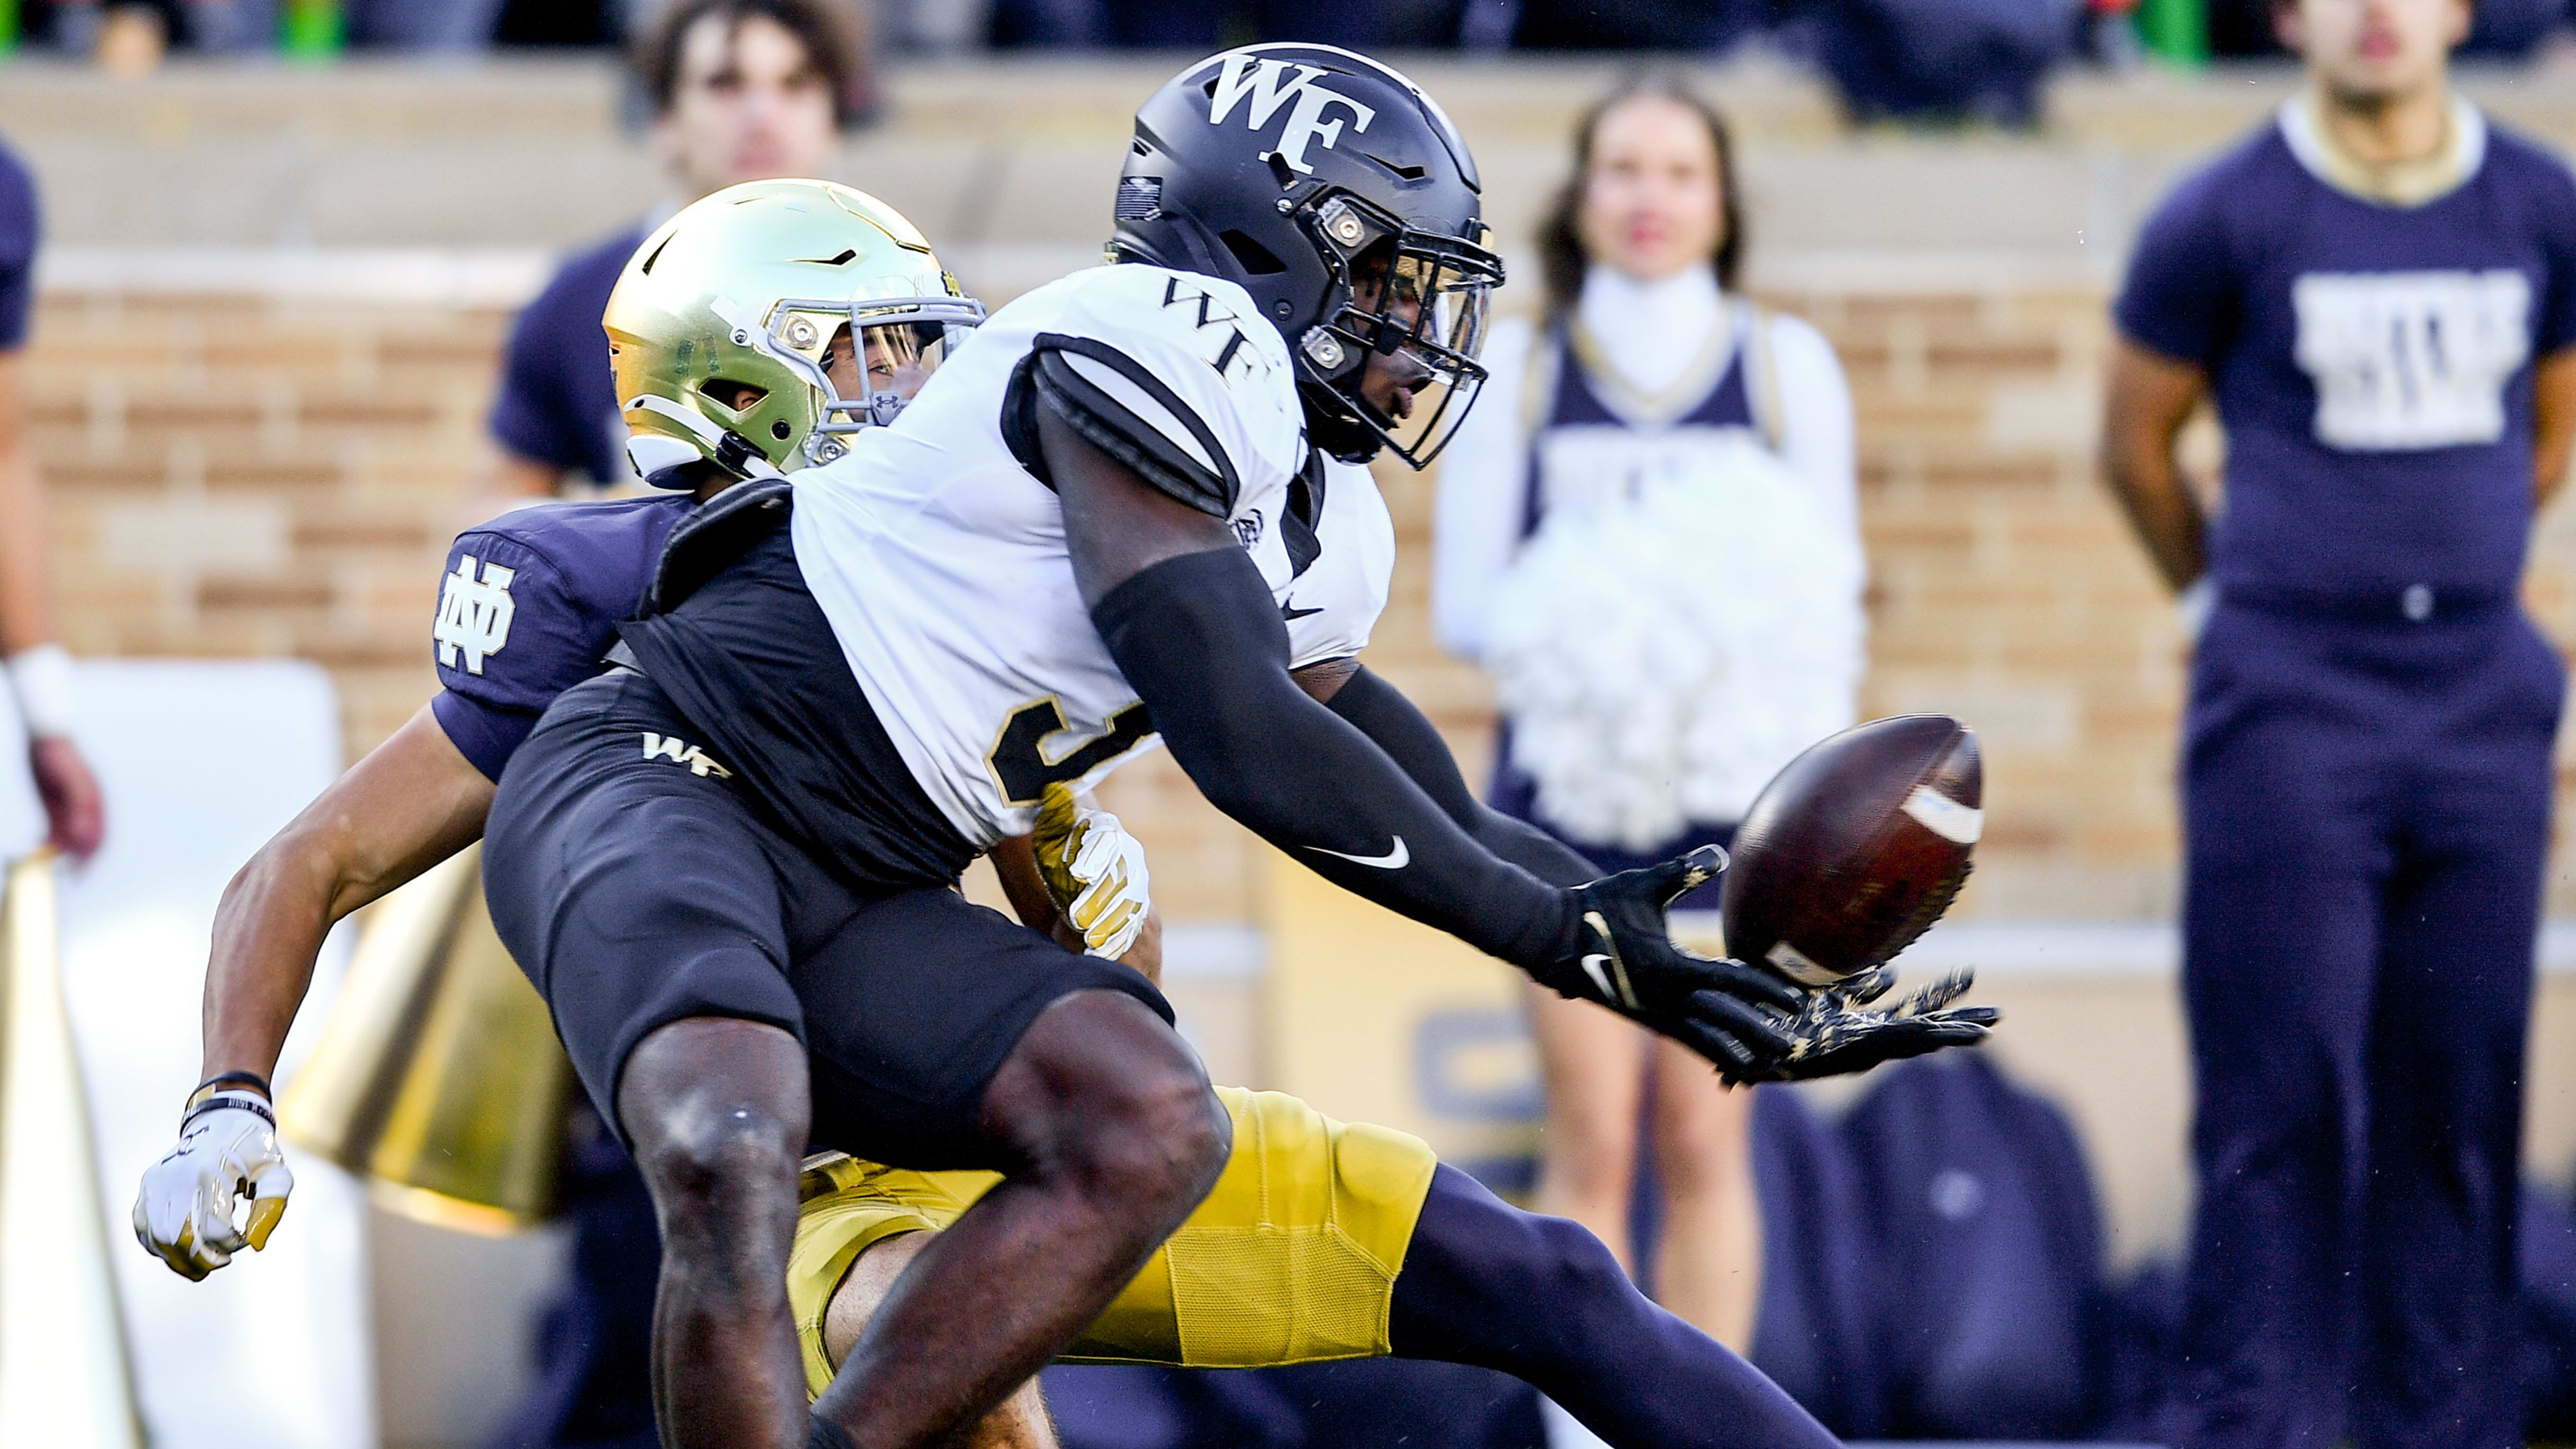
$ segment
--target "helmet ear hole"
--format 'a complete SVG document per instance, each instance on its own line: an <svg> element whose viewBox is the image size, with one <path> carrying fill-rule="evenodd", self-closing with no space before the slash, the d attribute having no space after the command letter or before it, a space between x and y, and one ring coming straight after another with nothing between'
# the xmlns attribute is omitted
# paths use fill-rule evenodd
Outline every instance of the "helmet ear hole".
<svg viewBox="0 0 2576 1449"><path fill-rule="evenodd" d="M701 393L731 411L741 413L758 405L767 395L767 390L752 384L726 379L718 378L709 380L699 388Z"/></svg>
<svg viewBox="0 0 2576 1449"><path fill-rule="evenodd" d="M1220 240L1247 274L1255 276L1277 275L1288 270L1287 264L1247 233L1238 229L1228 229L1220 234Z"/></svg>
<svg viewBox="0 0 2576 1449"><path fill-rule="evenodd" d="M786 441L792 432L790 424L783 418L772 423L771 431L773 438L779 441Z"/></svg>

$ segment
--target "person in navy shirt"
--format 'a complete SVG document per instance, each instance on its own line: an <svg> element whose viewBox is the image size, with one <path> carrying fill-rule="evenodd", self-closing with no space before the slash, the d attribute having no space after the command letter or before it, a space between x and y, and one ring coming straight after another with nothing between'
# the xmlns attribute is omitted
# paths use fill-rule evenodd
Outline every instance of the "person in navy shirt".
<svg viewBox="0 0 2576 1449"><path fill-rule="evenodd" d="M43 488L24 423L24 353L33 301L33 264L40 229L36 190L28 172L6 145L0 145L0 668L28 739L26 760L47 821L47 844L79 858L95 852L104 835L103 794L72 738L72 665L55 632L47 595ZM24 843L0 841L2 851Z"/></svg>
<svg viewBox="0 0 2576 1449"><path fill-rule="evenodd" d="M539 497L558 493L573 477L608 486L632 481L600 320L618 275L644 236L680 205L738 182L779 177L820 177L834 171L840 130L859 121L867 104L867 71L858 29L844 0L676 0L661 10L635 52L634 80L654 106L653 140L673 182L674 200L570 257L516 320L488 428L496 449L484 485L496 495Z"/></svg>
<svg viewBox="0 0 2576 1449"><path fill-rule="evenodd" d="M2519 1444L2515 1364L2515 1220L2523 1063L2565 671L2517 602L2534 511L2562 477L2576 415L2576 180L2555 156L2489 122L2447 84L2447 55L2470 25L2467 0L2284 0L2274 17L2309 81L2274 121L2178 188L2143 229L2120 299L2103 443L2107 473L2157 569L2200 613L2181 763L2186 846L2184 987L2199 1096L2193 1143L2202 1194L2192 1239L2178 1446ZM2206 509L2174 459L2177 433L2202 397L2212 398L2228 440L2223 509Z"/></svg>

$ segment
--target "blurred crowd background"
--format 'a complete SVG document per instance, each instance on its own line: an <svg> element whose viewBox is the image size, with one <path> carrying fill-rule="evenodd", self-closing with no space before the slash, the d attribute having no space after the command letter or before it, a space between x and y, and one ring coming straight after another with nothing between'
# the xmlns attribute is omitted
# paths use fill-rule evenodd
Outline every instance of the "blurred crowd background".
<svg viewBox="0 0 2576 1449"><path fill-rule="evenodd" d="M2262 0L1364 0L1228 0L879 0L862 14L871 54L895 60L966 55L1122 51L1203 52L1258 39L1314 40L1357 49L1508 57L1638 52L1714 57L1743 50L1787 57L1828 77L1851 116L1981 120L2026 126L2039 121L2038 86L2046 74L2069 64L2124 69L2151 55L2187 66L2218 60L2286 58ZM650 21L654 0L13 0L0 6L0 47L76 59L96 56L111 68L149 67L165 54L241 59L276 53L322 63L338 57L559 58L623 46ZM2532 60L2568 30L2569 8L2559 0L2486 0L2462 55L2503 62ZM861 80L863 108L877 104L873 79Z"/></svg>
<svg viewBox="0 0 2576 1449"><path fill-rule="evenodd" d="M1982 731L1990 825L1961 905L1902 965L1973 965L2010 1022L1977 1061L1885 1072L1856 1087L1756 1093L1746 1131L1761 1273L1737 1336L1836 1430L1859 1438L2148 1438L2174 1350L2191 1098L2177 985L2175 748L2188 636L2101 487L2094 460L2113 291L2140 219L2182 174L2270 115L2298 84L2256 0L1251 0L888 0L863 13L830 173L894 202L989 305L1096 258L1132 107L1189 54L1257 38L1307 38L1389 53L1445 105L1476 149L1518 316L1540 312L1541 230L1583 109L1642 59L1672 66L1727 116L1743 205L1739 289L1825 344L1850 398L1840 475L1868 571L1857 715L1944 710ZM51 489L50 561L62 638L83 660L304 661L352 759L390 734L433 688L426 627L448 538L492 509L514 447L492 424L515 320L563 260L684 197L648 136L656 100L621 61L652 0L0 0L0 132L34 172L47 217L24 373L29 446ZM1530 1193L1547 1147L1540 1066L1510 972L1334 895L1218 816L1159 754L1119 774L1103 795L1152 852L1175 1001L1218 1080L1300 1092L1330 1113L1416 1130L1502 1191ZM356 1423L389 1445L632 1442L529 1398L596 1329L561 1292L567 1233L468 1239L373 1209L306 1289L361 1305L325 1335L364 1389L316 1445ZM1091 1369L1055 1386L1070 1441L1099 1445L1533 1444L1538 1410L1496 1382L1368 1365L1197 1381ZM2576 1435L2576 881L2563 848L2551 864L2528 1092L2525 1369L2536 1436ZM1434 618L1434 518L1444 479L1380 468L1401 541L1394 596L1368 660L1427 706L1480 782L1495 751L1496 684ZM66 982L100 1108L103 1175L117 1199L193 1069L137 1043L188 1040L194 995L171 1002L177 1034L130 1031L131 984L105 937ZM2565 151L2576 146L2576 71L2565 0L2482 0L2461 84L2492 115ZM182 840L110 771L110 857L123 831L220 882L311 786ZM2525 601L2561 648L2576 637L2576 523L2542 515ZM179 1312L168 1273L118 1245L130 1316ZM1644 1277L1667 1198L1648 1187L1624 1205ZM164 721L86 719L135 751ZM183 931L163 974L185 984L204 958ZM564 486L617 485L615 477L566 457ZM2185 445L2206 466L2220 445L2205 417ZM275 767L281 782L328 774L320 755ZM1656 1132L1621 1172L1654 1182ZM228 760L285 745L222 738Z"/></svg>

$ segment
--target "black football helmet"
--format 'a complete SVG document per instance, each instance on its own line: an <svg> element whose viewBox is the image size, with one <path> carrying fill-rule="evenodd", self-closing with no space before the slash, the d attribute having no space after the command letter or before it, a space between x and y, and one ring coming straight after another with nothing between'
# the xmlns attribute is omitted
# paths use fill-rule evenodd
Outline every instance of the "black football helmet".
<svg viewBox="0 0 2576 1449"><path fill-rule="evenodd" d="M1117 192L1112 257L1224 278L1242 285L1289 343L1312 442L1346 461L1363 461L1384 445L1419 469L1441 450L1466 414L1487 375L1478 363L1491 291L1504 281L1501 260L1486 246L1475 163L1449 117L1405 76L1369 58L1322 44L1263 44L1223 52L1192 65L1144 102ZM1405 356L1423 375L1408 405L1380 409L1361 394L1369 353Z"/></svg>

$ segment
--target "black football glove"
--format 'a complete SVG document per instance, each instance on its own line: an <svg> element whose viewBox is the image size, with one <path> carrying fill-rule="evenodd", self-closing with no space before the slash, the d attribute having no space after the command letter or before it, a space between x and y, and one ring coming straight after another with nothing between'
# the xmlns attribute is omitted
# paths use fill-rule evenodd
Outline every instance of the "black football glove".
<svg viewBox="0 0 2576 1449"><path fill-rule="evenodd" d="M1766 1069L1726 1074L1741 1082L1790 1081L1861 1072L1888 1061L1924 1055L1945 1048L1980 1043L2002 1014L1994 1007L1949 1007L1972 984L1972 972L1961 970L1917 991L1887 1010L1869 1009L1894 985L1894 969L1881 965L1813 993L1787 1026L1794 1043L1787 1054Z"/></svg>
<svg viewBox="0 0 2576 1449"><path fill-rule="evenodd" d="M1570 998L1595 1002L1697 1050L1731 1080L1758 1080L1784 1063L1798 1042L1790 1026L1815 995L1766 970L1737 961L1704 957L1677 947L1669 937L1665 911L1670 902L1725 870L1725 852L1706 845L1676 860L1603 878L1573 889L1578 941L1571 953L1530 972L1540 983Z"/></svg>

